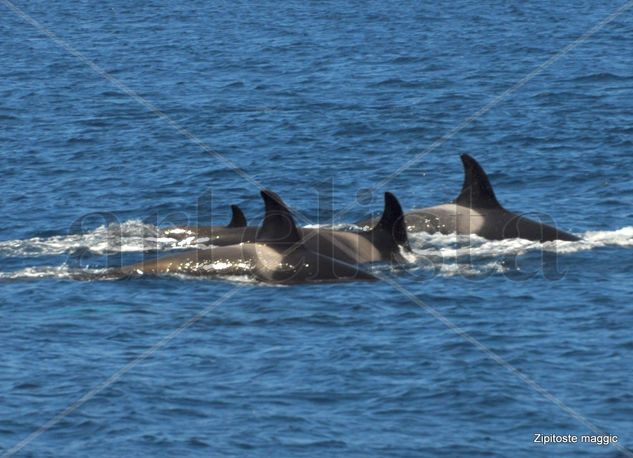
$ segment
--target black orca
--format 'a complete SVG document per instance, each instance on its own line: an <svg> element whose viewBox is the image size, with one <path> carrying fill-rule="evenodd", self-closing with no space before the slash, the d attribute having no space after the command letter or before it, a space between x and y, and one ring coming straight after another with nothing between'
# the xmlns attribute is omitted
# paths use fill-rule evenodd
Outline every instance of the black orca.
<svg viewBox="0 0 633 458"><path fill-rule="evenodd" d="M217 239L221 240L221 245L230 245L245 242L254 242L258 227L248 227L246 217L238 205L230 205L232 213L232 217L228 225L224 226L201 226L197 227L191 226L186 226L164 229L160 231L161 235L178 240L182 240L190 237L203 238L208 238L210 243Z"/></svg>
<svg viewBox="0 0 633 458"><path fill-rule="evenodd" d="M333 230L321 228L306 228L300 229L308 247L320 253L348 263L368 263L385 261L390 262L404 262L403 252L410 251L404 216L400 203L392 193L386 192L384 196L384 209L381 217L371 230L358 232Z"/></svg>
<svg viewBox="0 0 633 458"><path fill-rule="evenodd" d="M333 230L322 228L297 228L307 248L318 253L352 264L386 261L391 262L403 262L401 250L410 252L403 212L397 199L392 193L386 192L384 196L384 208L382 216L371 230L355 232ZM211 245L223 246L241 243L252 243L257 241L258 228L251 226L229 228L213 226L170 229L178 233L186 232L188 236L203 237L208 238Z"/></svg>
<svg viewBox="0 0 633 458"><path fill-rule="evenodd" d="M428 208L416 209L405 213L406 226L409 232L421 232L449 234L454 233L462 235L474 234L492 240L519 238L543 242L555 240L574 241L580 240L577 236L560 230L555 227L532 220L519 214L508 211L498 202L491 184L484 170L475 159L468 155L462 153L461 158L463 163L465 176L463 186L460 194L453 202ZM371 225L373 220L369 219L357 223L361 226Z"/></svg>
<svg viewBox="0 0 633 458"><path fill-rule="evenodd" d="M265 214L262 225L258 228L255 241L236 245L216 246L186 252L122 267L111 271L109 276L118 277L169 274L181 274L199 276L234 275L250 275L263 282L276 283L336 282L358 280L377 280L374 276L353 265L325 256L310 249L302 240L302 234L298 229L290 212L284 203L275 193L267 190L260 192L265 204Z"/></svg>

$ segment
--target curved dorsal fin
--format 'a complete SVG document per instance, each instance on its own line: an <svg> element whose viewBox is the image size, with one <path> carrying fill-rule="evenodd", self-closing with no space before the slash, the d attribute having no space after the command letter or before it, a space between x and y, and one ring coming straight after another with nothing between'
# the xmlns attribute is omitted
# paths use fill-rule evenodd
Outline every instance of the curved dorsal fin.
<svg viewBox="0 0 633 458"><path fill-rule="evenodd" d="M464 182L461 192L454 202L456 204L471 208L489 208L502 207L497 200L491 184L484 170L475 159L466 154L462 154L461 158L464 168Z"/></svg>
<svg viewBox="0 0 633 458"><path fill-rule="evenodd" d="M403 246L406 250L410 250L407 234L404 214L401 206L395 195L389 192L385 192L384 197L384 210L381 218L371 231L375 234L381 232L388 237L382 237L383 243L391 245L384 247L392 250L397 250L399 246Z"/></svg>
<svg viewBox="0 0 633 458"><path fill-rule="evenodd" d="M256 241L259 242L274 245L287 245L296 243L300 241L301 237L298 231L294 220L288 208L279 196L274 192L267 190L262 190L261 195L265 204L265 213L263 221L256 234Z"/></svg>
<svg viewBox="0 0 633 458"><path fill-rule="evenodd" d="M239 206L235 205L230 205L232 213L232 217L230 223L225 227L230 228L238 228L247 226L247 221L245 216Z"/></svg>

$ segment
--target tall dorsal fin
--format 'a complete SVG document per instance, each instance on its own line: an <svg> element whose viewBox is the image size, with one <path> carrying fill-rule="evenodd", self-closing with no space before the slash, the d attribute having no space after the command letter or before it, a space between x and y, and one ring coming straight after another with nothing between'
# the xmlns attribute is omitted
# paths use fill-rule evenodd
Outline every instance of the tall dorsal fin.
<svg viewBox="0 0 633 458"><path fill-rule="evenodd" d="M380 241L391 251L396 251L400 245L407 250L410 250L407 234L404 214L401 206L395 195L389 192L385 192L384 197L384 210L381 218L371 231L374 235L382 233L383 238L375 237L374 241L380 243Z"/></svg>
<svg viewBox="0 0 633 458"><path fill-rule="evenodd" d="M471 208L489 208L502 207L497 200L491 184L484 170L475 159L466 154L462 154L461 158L464 168L464 182L461 192L454 202L456 204Z"/></svg>
<svg viewBox="0 0 633 458"><path fill-rule="evenodd" d="M247 221L245 216L239 206L235 205L230 205L232 213L232 217L230 223L225 227L230 228L238 228L247 226Z"/></svg>
<svg viewBox="0 0 633 458"><path fill-rule="evenodd" d="M256 241L259 242L274 245L290 245L300 241L301 237L294 220L288 208L279 196L274 192L267 190L262 190L261 195L265 204L265 215L261 225L258 230L256 236Z"/></svg>

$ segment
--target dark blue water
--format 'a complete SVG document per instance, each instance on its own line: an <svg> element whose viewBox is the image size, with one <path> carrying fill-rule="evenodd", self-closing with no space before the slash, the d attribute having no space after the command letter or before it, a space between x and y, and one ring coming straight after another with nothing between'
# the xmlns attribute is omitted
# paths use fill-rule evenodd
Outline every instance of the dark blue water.
<svg viewBox="0 0 633 458"><path fill-rule="evenodd" d="M428 153L418 155L618 8L624 2L445 2L439 5L395 2L134 2L19 2L14 4L67 44L65 49L0 1L0 323L0 451L17 451L20 456L547 456L614 456L623 452L610 445L534 445L533 434L618 434L618 445L633 449L633 281L633 62L633 11L626 11ZM67 278L71 269L98 268L182 248L155 235L156 226L228 220L228 204L239 203L254 223L262 213L257 184L279 192L307 223L351 223L380 208L382 191L392 190L407 208L428 206L454 199L462 183L459 153L473 154L487 170L500 200L510 209L536 213L585 238L583 242L542 245L525 241L465 242L452 236L415 236L413 265L401 270L374 267L390 280L381 283L271 287L240 279L198 280L179 278L81 282ZM75 49L115 79L114 84L72 54ZM187 133L125 93L133 90ZM413 159L411 166L372 191L368 191Z"/></svg>

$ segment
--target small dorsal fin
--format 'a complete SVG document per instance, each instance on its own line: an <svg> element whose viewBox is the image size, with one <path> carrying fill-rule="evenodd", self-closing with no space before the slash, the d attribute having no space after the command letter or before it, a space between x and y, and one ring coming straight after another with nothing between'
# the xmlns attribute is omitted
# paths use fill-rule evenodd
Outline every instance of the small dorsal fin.
<svg viewBox="0 0 633 458"><path fill-rule="evenodd" d="M381 218L372 230L373 234L381 233L387 237L382 237L383 243L388 244L387 248L392 251L397 250L399 246L403 246L406 250L410 250L407 234L404 214L401 206L395 195L389 192L385 192L384 197L384 210ZM381 239L376 237L376 241Z"/></svg>
<svg viewBox="0 0 633 458"><path fill-rule="evenodd" d="M454 201L455 204L461 205L470 208L489 208L502 207L497 200L491 184L484 170L475 159L466 154L462 154L461 158L464 168L464 183L460 194Z"/></svg>
<svg viewBox="0 0 633 458"><path fill-rule="evenodd" d="M245 216L239 206L235 205L230 205L232 213L232 217L230 223L225 227L230 228L238 228L247 226L247 221Z"/></svg>
<svg viewBox="0 0 633 458"><path fill-rule="evenodd" d="M294 220L288 208L279 196L274 192L267 190L262 190L261 195L265 204L265 215L261 225L257 232L256 241L273 245L290 245L300 241L301 237Z"/></svg>

